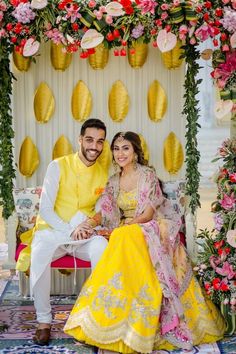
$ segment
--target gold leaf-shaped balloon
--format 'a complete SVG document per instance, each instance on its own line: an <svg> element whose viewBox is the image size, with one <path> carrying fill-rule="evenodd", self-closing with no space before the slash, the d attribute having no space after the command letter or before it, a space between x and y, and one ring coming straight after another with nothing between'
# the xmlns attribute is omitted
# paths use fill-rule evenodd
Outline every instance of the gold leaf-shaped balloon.
<svg viewBox="0 0 236 354"><path fill-rule="evenodd" d="M39 164L39 156L37 148L30 137L28 135L24 140L22 144L20 149L19 162L19 170L22 175L26 177L31 177L37 168Z"/></svg>
<svg viewBox="0 0 236 354"><path fill-rule="evenodd" d="M71 107L72 113L74 119L81 122L82 121L86 120L89 116L91 112L92 106L92 97L90 92L88 88L85 83L81 80L79 80L73 91L71 103Z"/></svg>
<svg viewBox="0 0 236 354"><path fill-rule="evenodd" d="M148 161L149 161L149 150L146 142L144 138L140 133L139 135L141 142L142 149L144 154L144 158Z"/></svg>
<svg viewBox="0 0 236 354"><path fill-rule="evenodd" d="M131 67L136 68L141 68L144 64L147 58L148 52L148 45L144 43L133 42L132 45L132 47L128 49L128 60Z"/></svg>
<svg viewBox="0 0 236 354"><path fill-rule="evenodd" d="M103 166L104 169L108 171L109 168L112 160L112 154L111 152L110 145L107 140L105 140L103 150L101 154L98 158L99 163Z"/></svg>
<svg viewBox="0 0 236 354"><path fill-rule="evenodd" d="M63 135L61 135L56 142L53 149L53 154L52 158L55 159L60 157L66 155L73 153L73 148L71 144L67 138Z"/></svg>
<svg viewBox="0 0 236 354"><path fill-rule="evenodd" d="M181 143L176 136L175 133L171 132L168 136L164 142L164 146L163 155L165 169L171 174L175 174L179 171L183 164L184 157L182 145Z"/></svg>
<svg viewBox="0 0 236 354"><path fill-rule="evenodd" d="M27 57L25 57L14 49L13 52L13 61L16 68L20 71L28 71L28 70L30 67L31 62L31 58Z"/></svg>
<svg viewBox="0 0 236 354"><path fill-rule="evenodd" d="M89 55L88 60L91 67L96 70L98 69L102 69L107 65L109 57L109 49L105 47L103 43L102 43L95 47L95 53Z"/></svg>
<svg viewBox="0 0 236 354"><path fill-rule="evenodd" d="M113 85L110 91L109 96L109 114L113 121L118 122L119 122L123 121L127 114L129 109L129 97L128 92L126 88L123 83L119 80L117 80Z"/></svg>
<svg viewBox="0 0 236 354"><path fill-rule="evenodd" d="M167 99L166 94L160 83L156 80L155 79L151 85L150 85L148 93L148 110L149 116L152 121L156 122L161 120L165 114L167 107Z"/></svg>
<svg viewBox="0 0 236 354"><path fill-rule="evenodd" d="M161 53L162 60L164 65L167 69L174 69L180 67L181 63L182 65L183 58L180 58L180 57L183 53L183 49L181 48L182 44L181 41L177 41L177 43L175 47L171 50L167 52L163 53Z"/></svg>
<svg viewBox="0 0 236 354"><path fill-rule="evenodd" d="M68 68L71 63L72 59L72 53L69 53L63 50L64 48L65 47L61 44L56 44L51 41L51 45L50 56L52 65L56 71L57 70L63 71Z"/></svg>
<svg viewBox="0 0 236 354"><path fill-rule="evenodd" d="M36 119L39 123L47 123L51 118L54 113L55 109L55 100L53 94L51 90L45 82L41 82L36 91L34 99L34 111Z"/></svg>

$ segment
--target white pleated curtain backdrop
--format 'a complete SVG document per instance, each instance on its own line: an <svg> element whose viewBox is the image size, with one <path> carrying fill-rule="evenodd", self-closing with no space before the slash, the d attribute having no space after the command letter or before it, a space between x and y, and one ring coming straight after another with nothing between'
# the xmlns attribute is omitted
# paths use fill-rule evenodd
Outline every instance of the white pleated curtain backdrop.
<svg viewBox="0 0 236 354"><path fill-rule="evenodd" d="M79 80L83 80L89 89L92 95L93 104L91 116L102 119L106 124L108 131L107 136L109 143L116 132L131 130L142 134L148 144L150 155L150 162L156 169L160 178L164 180L173 180L184 177L184 167L175 175L171 175L164 169L163 154L163 144L170 131L174 132L184 148L185 142L185 119L181 113L183 108L184 82L184 65L177 69L169 70L163 66L160 51L150 45L147 60L143 67L139 69L134 69L129 65L127 57L115 57L111 50L107 66L101 70L93 70L87 61L79 58L79 53L74 53L71 65L63 72L55 70L51 64L50 57L50 43L46 43L40 47L40 54L36 59L36 64L32 63L28 72L19 72L12 63L12 69L17 81L14 81L13 88L12 111L13 109L15 137L15 160L18 165L21 144L26 136L30 136L38 149L40 157L40 164L35 173L29 178L23 177L17 169L16 187L21 187L41 185L48 164L51 160L54 144L62 134L66 136L72 144L75 152L78 147L78 137L82 123L73 119L71 111L71 100L73 89ZM113 122L109 115L108 104L109 93L113 84L117 80L121 80L128 90L130 101L130 109L125 119L119 123ZM42 81L46 82L54 94L55 100L55 113L49 122L44 124L38 123L35 118L33 106L35 91ZM154 80L158 80L164 89L168 100L166 114L160 122L152 122L148 116L147 97L149 86Z"/></svg>

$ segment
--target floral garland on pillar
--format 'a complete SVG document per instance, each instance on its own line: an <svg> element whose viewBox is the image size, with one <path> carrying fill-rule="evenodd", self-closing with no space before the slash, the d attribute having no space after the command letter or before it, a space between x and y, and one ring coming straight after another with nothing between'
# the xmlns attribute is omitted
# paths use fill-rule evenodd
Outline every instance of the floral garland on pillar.
<svg viewBox="0 0 236 354"><path fill-rule="evenodd" d="M199 183L198 163L199 159L196 136L198 125L198 113L196 96L198 83L195 78L198 70L197 60L200 54L197 48L198 43L211 37L215 50L213 54L213 71L212 76L221 93L221 98L215 110L219 117L228 112L235 113L236 61L236 21L235 16L236 0L114 0L0 0L0 27L1 53L10 53L13 49L27 57L35 57L41 42L50 40L57 44L62 44L69 53L80 51L80 56L83 60L95 52L98 45L103 43L105 47L113 50L114 55L126 56L128 48L131 53L135 53L134 43L151 43L164 53L173 49L179 40L185 49L184 56L188 65L185 81L186 94L183 112L187 118L186 140L187 193L191 198L190 206L193 213L199 205L198 187ZM1 103L9 115L7 120L5 112L0 114L1 126L6 124L9 131L9 140L5 142L3 129L0 130L0 143L9 149L10 155L3 154L1 159L2 171L8 171L5 178L0 178L0 196L4 209L4 217L8 217L13 210L13 203L7 206L12 197L12 181L15 175L12 157L12 118L10 118L10 102L7 95L1 95ZM8 65L2 65L0 73L0 81L11 83L12 75ZM203 56L209 60L213 52L209 50ZM10 86L8 94L12 93Z"/></svg>

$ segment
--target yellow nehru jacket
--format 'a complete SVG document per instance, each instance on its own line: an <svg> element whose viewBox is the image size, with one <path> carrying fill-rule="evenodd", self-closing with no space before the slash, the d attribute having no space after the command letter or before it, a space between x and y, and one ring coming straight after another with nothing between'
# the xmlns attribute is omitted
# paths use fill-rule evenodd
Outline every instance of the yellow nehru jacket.
<svg viewBox="0 0 236 354"><path fill-rule="evenodd" d="M95 205L105 186L108 178L108 169L103 167L98 159L92 166L87 167L79 158L78 153L74 153L57 159L60 171L59 183L59 187L54 207L54 209L58 216L66 222L69 222L78 210L90 217L95 214ZM29 246L21 251L19 258L17 262L16 269L26 271L30 264L30 245L32 241L33 233L36 231L45 229L50 227L38 214L35 227L21 235L21 241Z"/></svg>
<svg viewBox="0 0 236 354"><path fill-rule="evenodd" d="M79 158L78 153L68 155L57 159L60 170L60 175L59 188L55 204L54 209L58 216L68 223L78 210L90 217L95 214L94 208L96 203L106 184L108 176L108 171L104 169L98 161L91 166L87 167ZM38 216L36 223L36 230L41 230L50 227Z"/></svg>

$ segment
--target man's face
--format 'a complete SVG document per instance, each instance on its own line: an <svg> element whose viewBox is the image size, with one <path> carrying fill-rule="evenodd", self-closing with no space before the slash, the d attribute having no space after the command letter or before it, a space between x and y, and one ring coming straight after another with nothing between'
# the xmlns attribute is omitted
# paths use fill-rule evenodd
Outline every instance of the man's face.
<svg viewBox="0 0 236 354"><path fill-rule="evenodd" d="M80 146L80 150L79 155L84 164L88 166L92 165L97 159L102 152L105 139L105 131L101 129L93 128L86 128L85 133L82 137L82 134L79 139Z"/></svg>

